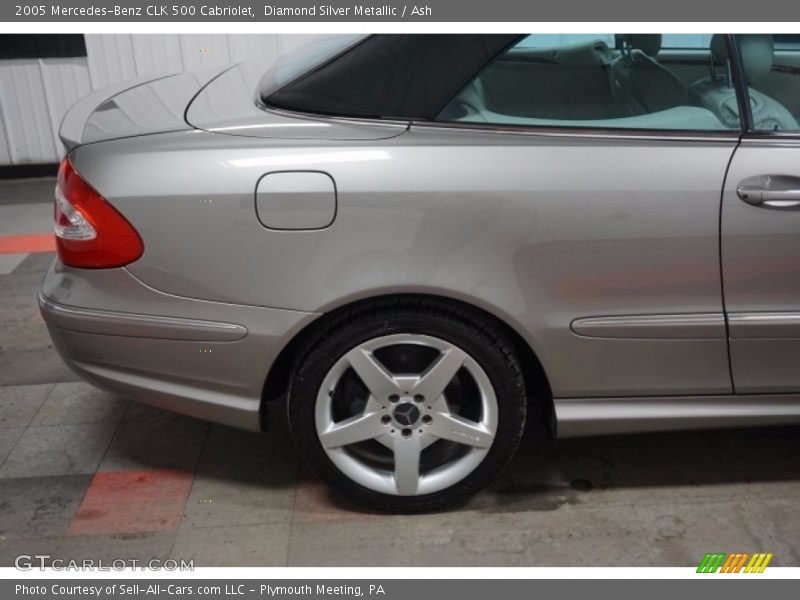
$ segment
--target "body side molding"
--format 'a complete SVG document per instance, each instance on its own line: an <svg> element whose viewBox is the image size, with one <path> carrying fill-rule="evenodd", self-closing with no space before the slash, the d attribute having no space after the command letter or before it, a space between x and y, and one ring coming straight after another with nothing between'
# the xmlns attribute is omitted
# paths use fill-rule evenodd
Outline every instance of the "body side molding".
<svg viewBox="0 0 800 600"><path fill-rule="evenodd" d="M52 323L67 330L105 335L193 341L220 342L228 342L243 339L249 331L241 325L183 318L136 314L74 307L61 304L48 299L39 293L39 306L48 311Z"/></svg>
<svg viewBox="0 0 800 600"><path fill-rule="evenodd" d="M800 313L796 312L743 312L729 314L730 338L800 338Z"/></svg>
<svg viewBox="0 0 800 600"><path fill-rule="evenodd" d="M571 323L571 330L578 335L586 337L643 339L722 339L726 338L724 314L720 313L702 313L698 314L613 316L578 318Z"/></svg>

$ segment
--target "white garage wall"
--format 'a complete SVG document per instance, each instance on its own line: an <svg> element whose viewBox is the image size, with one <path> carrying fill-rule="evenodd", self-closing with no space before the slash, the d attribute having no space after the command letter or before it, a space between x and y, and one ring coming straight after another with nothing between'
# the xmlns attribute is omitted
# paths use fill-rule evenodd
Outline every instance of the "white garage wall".
<svg viewBox="0 0 800 600"><path fill-rule="evenodd" d="M56 162L60 159L62 148L57 136L58 126L66 110L78 99L93 90L121 81L150 73L189 70L208 66L225 65L249 59L275 60L282 54L311 39L312 35L182 35L176 34L142 35L86 35L87 57L56 59L21 59L0 61L0 165Z"/></svg>

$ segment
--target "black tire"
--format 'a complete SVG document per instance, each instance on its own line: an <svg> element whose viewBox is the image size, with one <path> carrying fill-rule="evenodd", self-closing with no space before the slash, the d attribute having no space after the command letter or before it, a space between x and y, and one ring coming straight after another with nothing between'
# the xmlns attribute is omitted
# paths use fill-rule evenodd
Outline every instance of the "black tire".
<svg viewBox="0 0 800 600"><path fill-rule="evenodd" d="M378 301L336 313L317 327L305 342L294 370L290 386L288 408L290 426L301 455L329 486L346 497L373 510L388 512L413 512L437 510L463 501L489 484L512 459L524 430L526 410L526 389L521 367L512 342L497 325L477 311L433 299L400 298ZM497 398L498 424L494 440L482 462L465 478L448 488L424 495L404 496L381 493L362 486L343 474L328 457L318 438L315 422L315 408L318 391L326 375L340 357L352 348L372 339L396 333L422 334L439 338L459 347L475 359L488 376Z"/></svg>

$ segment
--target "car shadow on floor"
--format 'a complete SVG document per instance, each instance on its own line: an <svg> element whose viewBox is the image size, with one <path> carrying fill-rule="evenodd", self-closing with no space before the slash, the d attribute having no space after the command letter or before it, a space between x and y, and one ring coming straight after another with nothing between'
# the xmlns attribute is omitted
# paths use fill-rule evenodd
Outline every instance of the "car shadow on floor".
<svg viewBox="0 0 800 600"><path fill-rule="evenodd" d="M293 488L296 482L297 455L287 426L280 421L266 433L251 432L209 423L131 401L101 464L100 470L113 471L137 469L175 469L193 472L196 476L234 487L258 485L276 489Z"/></svg>
<svg viewBox="0 0 800 600"><path fill-rule="evenodd" d="M667 493L685 500L693 497L706 501L728 500L744 486L757 493L759 486L782 485L793 487L800 493L800 425L635 434L558 440L545 449L528 435L524 437L515 458L493 484L457 510L488 512L542 511L555 510L566 504L604 504L663 501ZM250 447L264 443L264 452L271 452L269 460L297 460L282 407L275 407L271 415L269 432L263 435L227 430L231 458L251 454ZM306 465L300 465L301 484L315 488L318 500L339 511L366 511L326 489ZM261 438L271 438L271 442L257 441ZM280 479L268 485L282 485Z"/></svg>
<svg viewBox="0 0 800 600"><path fill-rule="evenodd" d="M794 488L791 494L800 494L800 426L768 427L649 433L558 440L546 448L525 437L514 459L491 486L455 510L489 513L508 512L552 511L566 505L656 504L666 502L672 497L676 503L687 501L723 502L748 494L769 496L776 485ZM323 493L327 502L341 510L363 512L365 511L327 490Z"/></svg>
<svg viewBox="0 0 800 600"><path fill-rule="evenodd" d="M513 461L488 492L472 501L470 508L487 511L555 510L565 504L660 503L674 495L675 501L726 501L739 494L763 492L766 496L776 486L786 486L800 492L800 426L784 426L648 433L558 440L549 448L543 449L528 437L524 439Z"/></svg>
<svg viewBox="0 0 800 600"><path fill-rule="evenodd" d="M800 491L800 426L768 427L656 433L557 440L546 449L526 435L513 461L487 490L453 510L485 512L554 511L565 505L602 505L661 502L674 493L676 500L723 501L747 489L758 494L760 486L786 485ZM282 406L271 407L268 432L261 434L211 424L130 402L99 470L179 469L193 472L198 493L232 494L244 489L257 496L259 489L266 495L294 494L304 510L340 514L369 512L330 491L297 456Z"/></svg>

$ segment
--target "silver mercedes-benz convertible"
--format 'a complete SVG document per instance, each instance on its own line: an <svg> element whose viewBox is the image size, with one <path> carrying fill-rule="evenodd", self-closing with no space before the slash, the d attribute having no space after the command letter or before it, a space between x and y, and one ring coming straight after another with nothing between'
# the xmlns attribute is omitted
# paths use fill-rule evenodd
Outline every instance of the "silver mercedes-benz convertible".
<svg viewBox="0 0 800 600"><path fill-rule="evenodd" d="M800 35L391 35L323 37L270 69L249 62L213 72L176 74L138 80L96 92L77 103L64 118L60 133L67 150L54 196L58 256L41 286L40 305L55 345L67 363L85 379L147 403L210 421L252 430L265 429L269 413L286 406L298 449L331 487L377 510L430 510L458 502L487 484L511 458L525 429L533 439L671 429L799 422L800 413Z"/></svg>

